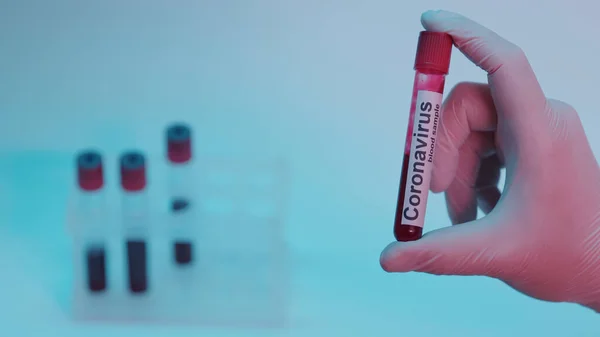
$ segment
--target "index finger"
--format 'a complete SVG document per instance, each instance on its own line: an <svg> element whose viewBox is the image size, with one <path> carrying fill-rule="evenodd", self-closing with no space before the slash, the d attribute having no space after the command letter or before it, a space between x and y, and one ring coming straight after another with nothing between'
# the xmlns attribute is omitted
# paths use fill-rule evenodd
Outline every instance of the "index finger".
<svg viewBox="0 0 600 337"><path fill-rule="evenodd" d="M512 125L523 128L522 132L530 131L535 122L545 110L546 104L545 96L530 65L523 51L516 45L506 40L487 28L459 14L446 11L429 11L422 14L421 21L425 29L430 31L443 32L451 35L457 48L470 60L488 73L488 79L499 119L506 115L508 121L514 121ZM515 136L519 137L519 131Z"/></svg>

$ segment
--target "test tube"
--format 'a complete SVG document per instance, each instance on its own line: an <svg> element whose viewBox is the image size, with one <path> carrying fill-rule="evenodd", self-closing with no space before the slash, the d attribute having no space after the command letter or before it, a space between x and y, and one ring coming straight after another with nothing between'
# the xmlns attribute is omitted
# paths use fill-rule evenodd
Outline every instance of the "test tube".
<svg viewBox="0 0 600 337"><path fill-rule="evenodd" d="M147 215L147 202L145 193L146 183L146 163L144 155L140 152L134 151L123 153L120 159L121 184L124 194L123 200L124 224L126 227L127 236L126 241L127 265L129 288L132 293L145 293L148 287L147 246L145 235Z"/></svg>
<svg viewBox="0 0 600 337"><path fill-rule="evenodd" d="M185 226L192 225L187 221L181 221L181 219L189 219L188 215L190 212L191 197L195 191L190 190L190 186L192 177L192 134L191 129L187 124L181 123L173 123L166 128L166 140L167 158L169 165L169 171L168 173L170 181L169 192L172 198L170 208L174 225ZM193 257L193 245L190 240L183 238L179 238L173 241L173 250L175 262L179 266L191 264Z"/></svg>
<svg viewBox="0 0 600 337"><path fill-rule="evenodd" d="M401 175L394 226L394 234L397 241L414 241L422 237L428 195L437 136L441 121L441 109L445 80L448 73L453 43L451 36L445 33L422 31L419 36L414 66L415 74L410 112Z"/></svg>
<svg viewBox="0 0 600 337"><path fill-rule="evenodd" d="M102 197L102 192L104 185L103 165L101 154L93 150L86 150L79 153L76 158L77 174L77 184L79 188L79 197L78 211L85 217L82 219L86 226L105 211L104 199ZM85 248L87 285L90 292L95 293L102 292L107 288L106 265L106 255L104 242L98 239L94 239L88 242Z"/></svg>

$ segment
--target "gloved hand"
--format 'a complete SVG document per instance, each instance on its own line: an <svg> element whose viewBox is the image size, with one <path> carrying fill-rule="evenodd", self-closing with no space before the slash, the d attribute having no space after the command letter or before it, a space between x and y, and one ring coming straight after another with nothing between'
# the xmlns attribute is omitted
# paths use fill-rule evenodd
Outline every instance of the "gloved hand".
<svg viewBox="0 0 600 337"><path fill-rule="evenodd" d="M442 10L423 13L422 24L428 30L448 33L453 37L456 47L473 62L488 73L488 84L460 83L450 92L445 102L434 162L431 190L435 192L445 191L447 206L453 226L428 233L420 240L412 242L394 242L383 251L380 263L389 273L414 271L442 275L482 275L500 279L522 293L546 301L579 303L600 312L600 170L575 109L565 103L545 98L525 54L518 47L478 24L460 15ZM497 186L501 167L507 168L504 192L500 192ZM476 221L478 205L487 215Z"/></svg>

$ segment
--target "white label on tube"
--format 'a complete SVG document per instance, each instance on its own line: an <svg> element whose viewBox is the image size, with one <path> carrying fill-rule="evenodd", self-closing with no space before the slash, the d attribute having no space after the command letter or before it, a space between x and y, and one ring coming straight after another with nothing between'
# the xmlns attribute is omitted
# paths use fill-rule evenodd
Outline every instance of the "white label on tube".
<svg viewBox="0 0 600 337"><path fill-rule="evenodd" d="M435 148L438 129L440 124L442 98L442 94L434 92L421 90L417 94L413 128L412 127L411 146L409 157L408 169L402 213L402 224L423 227L426 207L430 183Z"/></svg>

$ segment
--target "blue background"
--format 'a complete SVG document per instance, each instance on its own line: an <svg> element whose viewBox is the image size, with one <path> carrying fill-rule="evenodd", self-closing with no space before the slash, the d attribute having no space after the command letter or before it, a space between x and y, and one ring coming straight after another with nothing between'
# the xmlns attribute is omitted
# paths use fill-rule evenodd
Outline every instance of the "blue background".
<svg viewBox="0 0 600 337"><path fill-rule="evenodd" d="M420 1L279 1L273 0L147 1L1 0L0 5L0 201L0 335L13 336L285 336L597 336L600 331L599 316L575 305L543 303L523 296L498 281L482 278L440 277L414 274L390 275L379 269L379 253L393 238L391 232L413 75L412 67L421 11L442 8L459 12L490 27L525 50L547 96L567 101L579 111L596 156L600 150L600 134L593 132L600 120L595 99L600 72L593 62L598 54L596 10L588 0ZM157 155L162 149L162 129L171 120L187 120L194 126L198 151L232 155L283 156L291 163L293 182L287 229L293 252L294 283L292 287L291 326L283 331L208 329L172 326L74 325L65 311L70 279L69 241L64 231L65 200L73 181L70 152L92 144L112 153L135 145ZM485 74L455 51L446 90L460 81L485 81ZM427 230L449 226L442 195L431 195L426 223Z"/></svg>

